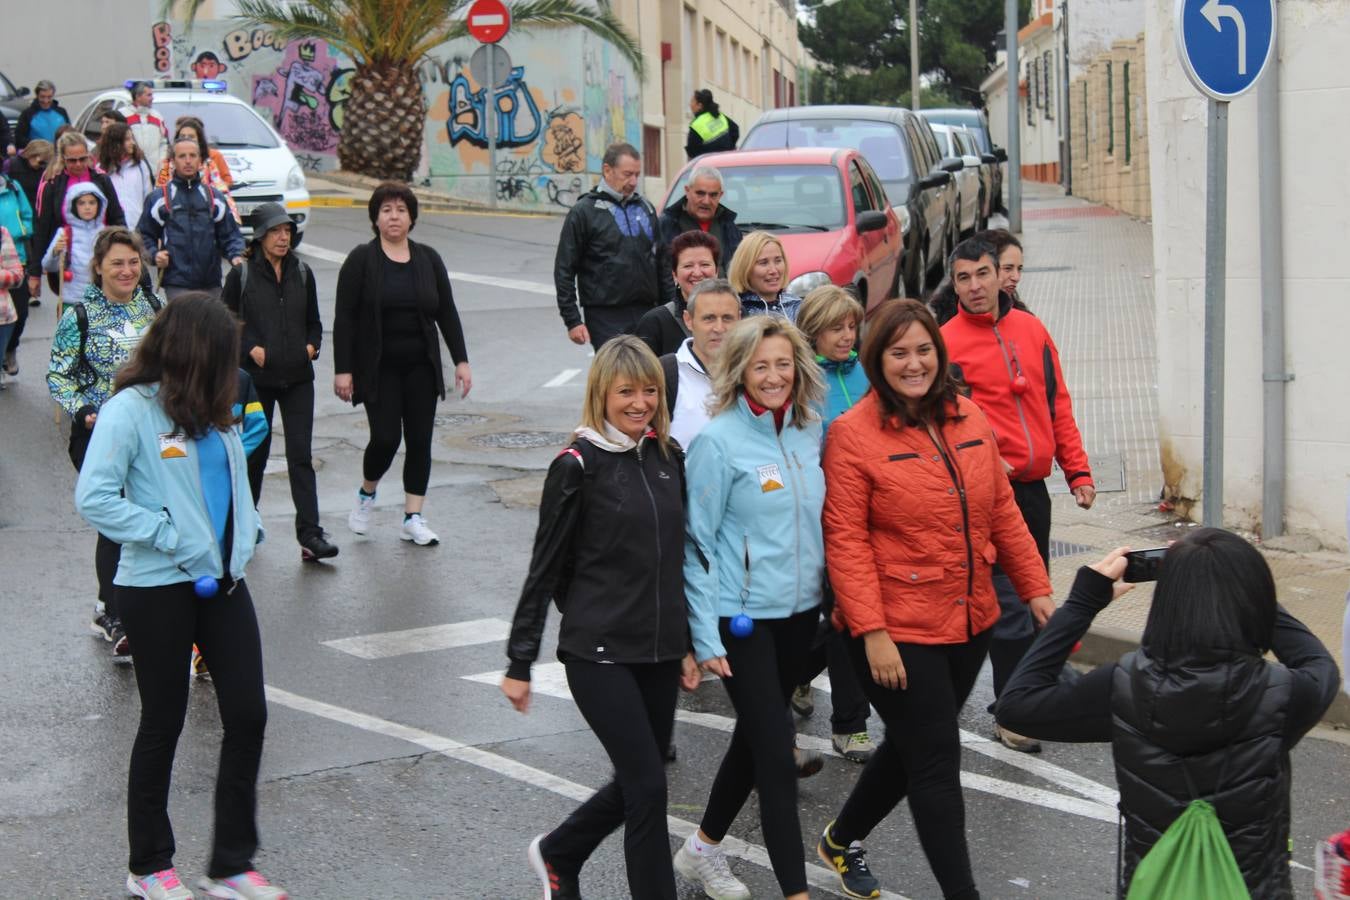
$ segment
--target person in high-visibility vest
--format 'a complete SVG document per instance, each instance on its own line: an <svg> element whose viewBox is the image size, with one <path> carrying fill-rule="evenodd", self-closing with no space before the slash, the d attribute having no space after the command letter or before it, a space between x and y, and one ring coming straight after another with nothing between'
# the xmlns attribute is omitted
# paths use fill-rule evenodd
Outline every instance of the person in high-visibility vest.
<svg viewBox="0 0 1350 900"><path fill-rule="evenodd" d="M694 117L690 127L685 147L687 155L690 160L704 153L735 150L739 139L739 128L736 122L721 112L709 89L701 89L694 92L690 102L690 107Z"/></svg>

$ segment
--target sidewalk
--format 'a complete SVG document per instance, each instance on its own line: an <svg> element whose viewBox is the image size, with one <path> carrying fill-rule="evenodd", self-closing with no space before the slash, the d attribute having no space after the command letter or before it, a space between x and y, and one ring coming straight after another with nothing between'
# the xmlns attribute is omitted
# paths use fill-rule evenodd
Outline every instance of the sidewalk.
<svg viewBox="0 0 1350 900"><path fill-rule="evenodd" d="M366 208L373 190L381 183L381 179L343 171L331 171L307 176L307 184L311 197L311 206L318 208ZM459 213L486 213L509 216L558 218L559 213L544 211L535 212L516 209L494 210L480 204L470 203L414 183L409 185L418 200L419 212Z"/></svg>
<svg viewBox="0 0 1350 900"><path fill-rule="evenodd" d="M1023 300L1046 323L1058 346L1077 418L1100 492L1091 512L1078 509L1059 475L1053 476L1052 579L1058 599L1067 595L1079 566L1097 561L1106 551L1123 544L1139 549L1163 545L1196 526L1158 508L1161 477L1158 460L1156 358L1151 225L1062 193L1058 186L1024 182L1023 229L1026 268L1020 290ZM1320 549L1314 541L1294 536L1259 545L1274 573L1281 602L1322 640L1341 666L1341 626L1350 579L1350 559ZM1137 647L1148 615L1153 586L1143 585L1110 606L1097 619L1075 660L1087 663L1108 662ZM1350 728L1350 698L1340 692L1323 723Z"/></svg>

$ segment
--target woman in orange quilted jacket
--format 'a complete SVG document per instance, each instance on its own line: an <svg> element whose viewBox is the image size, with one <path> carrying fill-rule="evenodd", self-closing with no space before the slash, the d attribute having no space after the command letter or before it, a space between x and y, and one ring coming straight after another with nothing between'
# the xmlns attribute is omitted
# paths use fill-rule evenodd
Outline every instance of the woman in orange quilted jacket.
<svg viewBox="0 0 1350 900"><path fill-rule="evenodd" d="M817 852L838 873L849 897L879 896L879 883L867 868L861 841L907 796L920 841L944 898L979 898L970 867L960 783L958 717L984 659L999 610L990 572L996 558L1041 624L1054 612L1050 583L1036 547L1017 508L990 426L976 404L956 393L939 327L926 307L914 300L893 300L877 310L860 356L873 390L832 424L824 458L827 492L823 518L827 565L836 595L836 621L851 634L850 650L869 700L885 723L888 736L872 756L836 820L825 827Z"/></svg>

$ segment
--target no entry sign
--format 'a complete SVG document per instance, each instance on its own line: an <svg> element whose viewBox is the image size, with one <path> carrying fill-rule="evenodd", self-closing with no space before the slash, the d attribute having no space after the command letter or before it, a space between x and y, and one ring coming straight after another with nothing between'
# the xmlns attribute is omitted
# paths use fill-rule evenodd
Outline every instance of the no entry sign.
<svg viewBox="0 0 1350 900"><path fill-rule="evenodd" d="M467 26L470 35L482 43L494 44L505 38L510 26L510 11L501 0L477 0L469 8L467 18Z"/></svg>

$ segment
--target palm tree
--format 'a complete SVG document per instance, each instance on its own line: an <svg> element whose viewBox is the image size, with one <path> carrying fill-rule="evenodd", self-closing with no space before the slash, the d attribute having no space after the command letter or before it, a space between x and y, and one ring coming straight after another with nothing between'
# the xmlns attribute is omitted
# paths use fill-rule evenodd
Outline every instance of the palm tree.
<svg viewBox="0 0 1350 900"><path fill-rule="evenodd" d="M239 20L271 29L283 40L321 39L354 61L355 67L337 151L342 169L383 178L410 180L420 160L426 104L416 66L431 50L447 41L467 36L466 9L471 0L311 0L306 4L294 4L285 0L238 0ZM640 47L613 12L609 0L596 0L594 7L577 0L519 0L509 3L513 28L581 26L613 44L642 76L643 62ZM189 28L205 0L182 0L178 3ZM174 1L165 0L166 17Z"/></svg>

